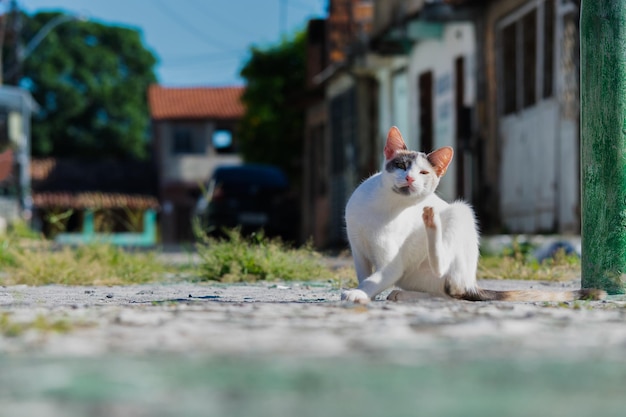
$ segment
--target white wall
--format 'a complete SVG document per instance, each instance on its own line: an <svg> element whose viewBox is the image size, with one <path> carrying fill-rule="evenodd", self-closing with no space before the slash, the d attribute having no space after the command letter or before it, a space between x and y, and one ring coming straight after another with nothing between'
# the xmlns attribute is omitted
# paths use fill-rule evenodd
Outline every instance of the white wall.
<svg viewBox="0 0 626 417"><path fill-rule="evenodd" d="M206 150L204 154L173 154L171 150L172 146L174 127L173 122L163 122L161 131L162 137L162 145L160 151L162 154L162 163L161 170L164 182L177 182L200 183L205 182L209 178L216 167L220 165L241 164L241 157L237 154L229 154L219 155L215 153L212 147L212 137L214 130L214 124L209 122L203 123L195 122L184 125L193 131L194 137L204 138L206 145Z"/></svg>
<svg viewBox="0 0 626 417"><path fill-rule="evenodd" d="M461 56L465 58L465 105L473 106L475 102L476 89L474 72L476 47L474 26L470 23L450 23L445 25L441 39L429 39L415 43L409 58L408 83L410 93L409 97L410 131L419 138L419 103L418 78L420 74L429 71L433 72L434 80L433 105L434 115L433 142L435 148L446 146L455 146L456 142L455 86L454 65L455 59ZM439 187L439 193L445 200L452 200L456 195L455 177L457 177L454 160L446 175L442 180Z"/></svg>
<svg viewBox="0 0 626 417"><path fill-rule="evenodd" d="M408 102L411 92L408 81L408 60L404 57L389 57L385 58L379 58L376 62L376 76L379 86L378 110L379 114L377 141L376 147L379 151L379 160L382 167L383 160L383 151L384 145L389 128L393 126L398 126L410 149L416 149L417 144L415 131L413 133ZM394 95L394 91L400 90L403 83L405 86L406 94L403 96Z"/></svg>

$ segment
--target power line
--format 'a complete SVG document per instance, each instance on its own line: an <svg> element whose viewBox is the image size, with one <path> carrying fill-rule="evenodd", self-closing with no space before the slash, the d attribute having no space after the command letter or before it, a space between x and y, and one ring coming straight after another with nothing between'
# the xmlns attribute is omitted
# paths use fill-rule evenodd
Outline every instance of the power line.
<svg viewBox="0 0 626 417"><path fill-rule="evenodd" d="M240 56L231 56L233 57L211 58L204 58L193 61L177 62L161 62L162 66L164 66L168 68L177 69L206 66L213 64L221 63L230 62L237 60L238 61L243 58Z"/></svg>
<svg viewBox="0 0 626 417"><path fill-rule="evenodd" d="M253 38L260 36L247 30L248 29L241 25L237 24L230 20L226 19L222 16L215 13L215 9L210 9L204 8L206 4L204 1L197 2L191 1L194 3L194 7L201 5L199 8L203 9L203 16L204 16L221 26L223 28L235 33L242 33L247 35Z"/></svg>
<svg viewBox="0 0 626 417"><path fill-rule="evenodd" d="M178 79L180 84L187 84L184 80L188 77L197 78L198 75L202 76L210 81L201 82L202 84L219 85L243 84L243 80L238 73L238 70L233 70L229 69L225 71L221 70L210 69L208 70L204 68L186 69L178 69L172 70L161 67L158 72L162 75L169 74L170 78L174 77L174 78Z"/></svg>
<svg viewBox="0 0 626 417"><path fill-rule="evenodd" d="M221 52L209 53L197 54L175 55L162 55L161 58L170 60L171 61L183 62L213 59L225 58L230 57L235 55L239 56L244 54L248 49L240 49L238 50L227 51Z"/></svg>
<svg viewBox="0 0 626 417"><path fill-rule="evenodd" d="M217 40L212 38L201 31L187 21L187 19L182 16L164 3L163 1L159 0L155 0L162 12L175 22L182 28L205 43L213 47L217 46L221 49L232 49L232 46L227 45Z"/></svg>

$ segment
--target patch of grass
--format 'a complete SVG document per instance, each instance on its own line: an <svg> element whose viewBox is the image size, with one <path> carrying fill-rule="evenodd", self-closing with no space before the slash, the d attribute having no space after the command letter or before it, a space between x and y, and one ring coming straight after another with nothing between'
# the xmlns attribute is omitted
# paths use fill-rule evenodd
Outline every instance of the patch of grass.
<svg viewBox="0 0 626 417"><path fill-rule="evenodd" d="M20 220L16 220L11 223L9 229L9 233L11 237L16 238L20 238L32 240L39 240L43 237L38 233L31 229L28 224L24 221Z"/></svg>
<svg viewBox="0 0 626 417"><path fill-rule="evenodd" d="M299 248L291 246L278 239L269 239L261 233L245 237L237 229L226 231L227 239L217 239L196 231L198 242L195 247L201 261L174 265L164 264L155 251L131 252L122 248L103 243L72 247L57 247L23 225L18 225L10 229L10 234L0 237L0 285L24 284L29 285L61 284L68 285L123 285L156 282L174 279L196 281L249 282L265 280L329 281L337 288L355 287L357 283L355 272L347 254L331 257L325 257L308 245ZM576 256L570 256L561 251L552 258L540 263L532 255L534 247L515 241L512 246L500 254L483 254L479 262L478 277L485 279L568 280L579 278L581 273L580 259Z"/></svg>
<svg viewBox="0 0 626 417"><path fill-rule="evenodd" d="M58 246L40 236L23 229L0 237L0 285L45 285L50 284L73 285L123 285L156 282L174 279L196 281L247 282L266 280L330 281L340 287L357 285L353 268L346 266L347 262L332 263L309 245L297 248L276 239L267 238L261 233L251 236L243 236L237 229L226 231L227 238L222 240L199 234L196 250L201 262L191 262L183 264L168 264L154 251L133 252L110 244L100 243L77 246Z"/></svg>
<svg viewBox="0 0 626 417"><path fill-rule="evenodd" d="M53 320L43 315L39 315L31 322L20 322L11 320L10 313L2 313L0 316L0 335L7 337L17 337L29 330L35 330L41 333L66 333L72 330L73 326L69 321L62 319Z"/></svg>
<svg viewBox="0 0 626 417"><path fill-rule="evenodd" d="M42 239L36 240L18 239L12 236L0 238L0 269L5 277L0 278L0 283L7 285L21 284L32 285L60 284L67 285L119 285L144 283L162 280L165 272L165 266L158 262L153 252L128 252L121 248L106 244L95 244L73 247L53 248L51 243Z"/></svg>
<svg viewBox="0 0 626 417"><path fill-rule="evenodd" d="M265 237L261 232L248 237L242 235L238 229L225 231L227 238L219 239L204 235L199 236L197 251L201 260L198 267L198 279L205 281L213 280L224 282L249 282L261 280L295 280L300 281L337 279L336 271L325 265L321 255L309 246L298 248L292 247L278 239L272 239Z"/></svg>
<svg viewBox="0 0 626 417"><path fill-rule="evenodd" d="M579 257L575 255L568 255L561 249L553 257L540 262L532 256L532 249L526 245L520 245L515 240L512 246L499 255L490 254L481 256L477 272L478 278L485 279L511 279L557 281L561 281L572 280L580 277L581 273L581 262Z"/></svg>

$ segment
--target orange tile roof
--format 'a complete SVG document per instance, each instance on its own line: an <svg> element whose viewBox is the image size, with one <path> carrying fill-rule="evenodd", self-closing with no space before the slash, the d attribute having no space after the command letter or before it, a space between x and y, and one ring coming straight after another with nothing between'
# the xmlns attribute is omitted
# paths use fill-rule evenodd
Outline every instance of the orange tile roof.
<svg viewBox="0 0 626 417"><path fill-rule="evenodd" d="M59 208L66 209L70 208L75 209L108 209L123 208L144 210L149 208L154 209L159 209L159 204L157 200L154 196L142 195L132 195L116 193L88 192L77 193L61 192L32 192L33 206L42 209Z"/></svg>
<svg viewBox="0 0 626 417"><path fill-rule="evenodd" d="M245 108L240 99L245 89L244 87L208 87L174 88L151 85L148 91L148 100L152 119L156 120L173 119L237 119L243 116Z"/></svg>
<svg viewBox="0 0 626 417"><path fill-rule="evenodd" d="M32 185L32 197L34 207L41 209L105 209L126 208L144 210L149 208L158 209L159 204L152 181L153 175L147 167L151 164L147 162L112 160L79 160L48 158L39 159L33 158L30 164L30 169Z"/></svg>

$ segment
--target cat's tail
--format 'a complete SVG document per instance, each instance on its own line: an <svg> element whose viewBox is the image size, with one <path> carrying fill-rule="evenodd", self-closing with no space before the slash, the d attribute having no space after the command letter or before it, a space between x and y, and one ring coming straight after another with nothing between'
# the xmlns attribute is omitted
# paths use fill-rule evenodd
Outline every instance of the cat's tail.
<svg viewBox="0 0 626 417"><path fill-rule="evenodd" d="M452 293L449 286L445 285L445 291L450 297L470 301L523 301L527 302L538 301L551 301L560 302L578 300L603 300L608 295L605 291L597 289L587 289L560 291L530 290L490 290L477 287L472 290L461 293Z"/></svg>

